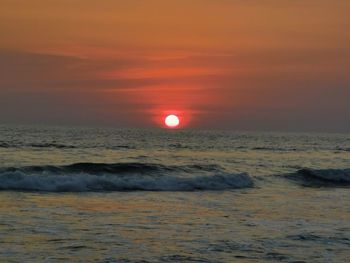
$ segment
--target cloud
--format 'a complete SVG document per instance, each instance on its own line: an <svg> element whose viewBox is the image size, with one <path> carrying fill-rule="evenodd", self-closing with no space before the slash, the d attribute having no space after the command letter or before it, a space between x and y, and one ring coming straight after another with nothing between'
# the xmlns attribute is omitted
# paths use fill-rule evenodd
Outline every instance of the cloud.
<svg viewBox="0 0 350 263"><path fill-rule="evenodd" d="M242 129L321 130L343 131L350 128L347 122L350 115L348 104L350 80L347 71L349 61L347 49L298 50L294 48L284 50L255 50L236 52L219 52L200 50L183 52L182 56L163 56L161 60L158 53L153 54L149 52L138 58L134 56L91 57L87 58L55 54L42 54L9 50L0 50L0 121L5 122L100 125L152 127L154 119L165 112L176 110L183 113L191 121L187 123L193 127L213 127Z"/></svg>

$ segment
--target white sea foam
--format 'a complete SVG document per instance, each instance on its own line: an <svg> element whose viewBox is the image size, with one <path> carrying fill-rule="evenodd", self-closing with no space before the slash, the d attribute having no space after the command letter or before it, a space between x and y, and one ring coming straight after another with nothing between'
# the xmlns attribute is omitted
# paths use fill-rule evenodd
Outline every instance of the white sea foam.
<svg viewBox="0 0 350 263"><path fill-rule="evenodd" d="M102 175L84 174L70 174L62 175L52 174L48 175L38 174L28 174L18 171L6 172L0 174L0 190L7 190L36 191L61 192L76 192L99 191L135 191L139 190L148 191L184 191L207 190L220 190L240 188L244 188L253 186L252 179L246 174L226 174L202 176L180 177L169 175L162 176L142 175L122 175L124 176L109 174Z"/></svg>

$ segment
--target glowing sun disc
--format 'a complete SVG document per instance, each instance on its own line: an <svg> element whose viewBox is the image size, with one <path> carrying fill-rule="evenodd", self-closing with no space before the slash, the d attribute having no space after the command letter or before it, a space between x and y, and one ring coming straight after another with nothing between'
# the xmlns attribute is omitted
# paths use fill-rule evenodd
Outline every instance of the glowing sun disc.
<svg viewBox="0 0 350 263"><path fill-rule="evenodd" d="M171 127L169 128L174 128L178 126L180 122L178 117L176 115L170 114L172 115L168 115L165 119L165 122L166 126Z"/></svg>

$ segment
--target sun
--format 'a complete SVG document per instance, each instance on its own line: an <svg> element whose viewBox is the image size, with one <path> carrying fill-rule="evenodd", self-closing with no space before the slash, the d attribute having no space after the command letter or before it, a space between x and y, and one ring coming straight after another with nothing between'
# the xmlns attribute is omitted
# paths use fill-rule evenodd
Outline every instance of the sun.
<svg viewBox="0 0 350 263"><path fill-rule="evenodd" d="M166 117L164 121L166 126L170 128L175 128L180 124L180 120L179 119L176 115L172 114Z"/></svg>

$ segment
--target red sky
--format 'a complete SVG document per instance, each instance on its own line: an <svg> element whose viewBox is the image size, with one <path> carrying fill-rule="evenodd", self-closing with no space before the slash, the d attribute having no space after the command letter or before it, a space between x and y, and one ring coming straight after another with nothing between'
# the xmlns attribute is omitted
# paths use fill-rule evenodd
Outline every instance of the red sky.
<svg viewBox="0 0 350 263"><path fill-rule="evenodd" d="M294 131L350 131L350 79L349 75L350 63L350 1L340 0L311 0L307 1L273 0L147 0L112 1L74 0L29 1L21 0L0 0L0 123L50 124L128 127L161 127L164 114L173 113L180 115L183 128Z"/></svg>

